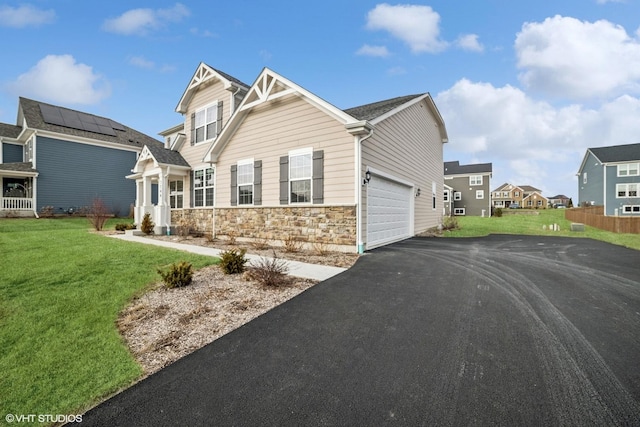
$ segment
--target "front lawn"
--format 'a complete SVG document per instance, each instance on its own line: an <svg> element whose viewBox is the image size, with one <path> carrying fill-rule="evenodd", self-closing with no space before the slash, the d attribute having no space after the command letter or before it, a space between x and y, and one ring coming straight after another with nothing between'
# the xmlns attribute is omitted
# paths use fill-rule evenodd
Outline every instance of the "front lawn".
<svg viewBox="0 0 640 427"><path fill-rule="evenodd" d="M0 219L0 413L4 422L6 414L67 414L86 409L101 398L129 385L141 375L141 369L130 354L119 334L116 325L117 316L131 298L159 279L156 269L176 261L185 260L191 262L196 269L214 263L216 259L147 245L125 242L90 232L87 220L83 218L59 219ZM112 228L117 220L110 220L106 228Z"/></svg>
<svg viewBox="0 0 640 427"><path fill-rule="evenodd" d="M455 217L460 225L459 229L443 232L444 237L466 237L485 236L491 234L516 234L535 235L581 237L590 238L640 250L640 234L624 234L614 233L587 226L584 232L570 232L571 221L565 219L565 210L561 209L534 210L534 214L526 214L521 211L517 213L506 213L501 217L494 216L487 218L472 216L465 216ZM555 223L560 227L560 231L551 231L550 226Z"/></svg>

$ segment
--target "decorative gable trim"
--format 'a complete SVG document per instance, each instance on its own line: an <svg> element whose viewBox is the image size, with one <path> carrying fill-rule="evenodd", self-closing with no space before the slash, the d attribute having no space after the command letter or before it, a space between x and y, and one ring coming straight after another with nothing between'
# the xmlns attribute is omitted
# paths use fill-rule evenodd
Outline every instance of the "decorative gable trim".
<svg viewBox="0 0 640 427"><path fill-rule="evenodd" d="M249 112L260 105L269 103L286 96L297 96L309 103L346 126L361 122L324 100L268 68L264 68L247 93L240 105L233 114L217 138L206 152L203 161L213 163L217 162L218 157L230 139L240 126Z"/></svg>
<svg viewBox="0 0 640 427"><path fill-rule="evenodd" d="M245 87L244 86L240 86L236 83L231 81L211 67L202 62L201 62L195 72L180 100L176 108L176 112L184 114L188 111L188 106L194 95L203 84L208 84L217 80L223 83L225 89L235 91Z"/></svg>

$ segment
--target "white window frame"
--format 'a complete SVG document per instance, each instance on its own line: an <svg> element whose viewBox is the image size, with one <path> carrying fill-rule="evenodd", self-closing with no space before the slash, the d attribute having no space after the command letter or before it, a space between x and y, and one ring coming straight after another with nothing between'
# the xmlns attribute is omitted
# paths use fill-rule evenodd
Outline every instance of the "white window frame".
<svg viewBox="0 0 640 427"><path fill-rule="evenodd" d="M192 195L193 199L193 205L195 208L208 207L215 207L215 168L211 167L212 168L206 168L194 169L194 175L193 191ZM202 192L202 204L197 204L197 200L196 195L198 192ZM211 192L211 204L207 204L207 193ZM201 171L202 175L199 183L196 175Z"/></svg>
<svg viewBox="0 0 640 427"><path fill-rule="evenodd" d="M454 215L464 216L465 214L465 208L454 208Z"/></svg>
<svg viewBox="0 0 640 427"><path fill-rule="evenodd" d="M461 192L454 192L454 201L460 201L462 200L462 196Z"/></svg>
<svg viewBox="0 0 640 427"><path fill-rule="evenodd" d="M638 187L640 187L640 183L621 183L616 185L616 198L625 198L623 199L632 198L636 198L640 197L638 193ZM623 195L619 194L623 193Z"/></svg>
<svg viewBox="0 0 640 427"><path fill-rule="evenodd" d="M515 191L514 193L514 197L520 197L520 193L519 191Z"/></svg>
<svg viewBox="0 0 640 427"><path fill-rule="evenodd" d="M237 162L237 197L238 205L253 205L254 201L254 160L253 158L247 159ZM250 201L248 202L241 197L241 187L245 188L250 187ZM250 173L241 173L241 169L246 169Z"/></svg>
<svg viewBox="0 0 640 427"><path fill-rule="evenodd" d="M484 190L476 190L476 199L484 199Z"/></svg>
<svg viewBox="0 0 640 427"><path fill-rule="evenodd" d="M216 100L215 102L199 109L195 110L194 122L194 143L197 144L213 140L217 135L217 121L218 103ZM198 129L202 129L202 139L198 139Z"/></svg>
<svg viewBox="0 0 640 427"><path fill-rule="evenodd" d="M625 214L633 214L640 213L640 205L623 205L622 208L622 213Z"/></svg>
<svg viewBox="0 0 640 427"><path fill-rule="evenodd" d="M583 184L587 184L588 179L587 178L587 172L584 172L583 175Z"/></svg>
<svg viewBox="0 0 640 427"><path fill-rule="evenodd" d="M175 180L169 180L169 203L171 209L182 209L184 205L184 180L180 179ZM180 188L178 190L178 183Z"/></svg>
<svg viewBox="0 0 640 427"><path fill-rule="evenodd" d="M507 191L503 191L502 195L503 193L503 196L501 197L505 198L509 198L509 192Z"/></svg>
<svg viewBox="0 0 640 427"><path fill-rule="evenodd" d="M543 201L542 200L538 200L537 202L537 206L541 206L543 205Z"/></svg>
<svg viewBox="0 0 640 427"><path fill-rule="evenodd" d="M444 196L443 201L445 202L449 202L450 191L447 189L445 189L444 192Z"/></svg>
<svg viewBox="0 0 640 427"><path fill-rule="evenodd" d="M474 186L482 185L483 183L483 176L481 175L473 175L469 176L469 185Z"/></svg>
<svg viewBox="0 0 640 427"><path fill-rule="evenodd" d="M313 148L303 148L305 149L294 150L289 152L289 161L288 165L289 171L289 181L288 185L289 201L290 204L311 204L313 200ZM308 200L304 201L293 200L292 196L294 193L293 188L294 184L302 183L307 181L309 186L308 195L309 193ZM295 172L306 169L306 164L299 165L294 163L300 158L305 158L308 157L309 163L308 170L308 174L292 173Z"/></svg>
<svg viewBox="0 0 640 427"><path fill-rule="evenodd" d="M628 163L626 164L621 164L617 165L617 176L620 177L635 176L639 176L640 172L640 163Z"/></svg>

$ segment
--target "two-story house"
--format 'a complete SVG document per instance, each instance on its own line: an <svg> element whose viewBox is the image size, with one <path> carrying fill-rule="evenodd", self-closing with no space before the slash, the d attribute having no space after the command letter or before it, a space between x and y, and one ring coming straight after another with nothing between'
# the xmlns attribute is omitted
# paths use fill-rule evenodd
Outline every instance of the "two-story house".
<svg viewBox="0 0 640 427"><path fill-rule="evenodd" d="M161 142L110 119L21 97L19 101L16 125L0 124L0 181L2 188L0 195L0 216L36 216L44 209L53 214L69 213L91 205L98 197L113 214L127 216L135 199L135 185L124 177L144 146L155 148L162 147Z"/></svg>
<svg viewBox="0 0 640 427"><path fill-rule="evenodd" d="M445 186L444 193L445 209L444 214L448 215L490 216L491 212L490 182L492 175L492 163L460 165L458 160L457 161L444 162L444 180Z"/></svg>
<svg viewBox="0 0 640 427"><path fill-rule="evenodd" d="M398 97L344 110L340 109L276 72L265 67L251 86L202 62L180 98L176 111L183 115L185 122L161 133L167 142L162 150L144 148L128 178L136 181L137 192L135 214L138 224L144 214L150 213L159 231L169 231L182 221L193 221L200 230L215 236L233 236L239 240L265 239L273 244L294 238L306 245L321 243L335 250L359 252L407 238L437 225L441 222L443 185L442 162L443 144L448 141L445 125L430 95L426 93ZM152 203L151 196L153 184L158 185L158 204Z"/></svg>
<svg viewBox="0 0 640 427"><path fill-rule="evenodd" d="M608 216L618 215L623 216L640 215L640 143L632 144L591 148L587 149L577 174L578 178L578 198L580 206L586 204L604 206L604 214Z"/></svg>
<svg viewBox="0 0 640 427"><path fill-rule="evenodd" d="M492 204L494 208L512 208L545 209L549 207L549 200L542 195L542 191L535 187L528 185L514 185L509 183L505 183L491 191Z"/></svg>

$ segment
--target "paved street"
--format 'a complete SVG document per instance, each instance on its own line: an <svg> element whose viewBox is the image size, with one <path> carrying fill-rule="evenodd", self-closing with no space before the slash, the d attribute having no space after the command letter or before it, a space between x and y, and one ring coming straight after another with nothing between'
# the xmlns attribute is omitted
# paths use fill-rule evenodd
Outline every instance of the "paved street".
<svg viewBox="0 0 640 427"><path fill-rule="evenodd" d="M470 239L412 239L367 253L351 269L328 280L116 396L84 415L82 425L219 425L453 425L640 425L640 252L590 240L517 236L493 236Z"/></svg>

